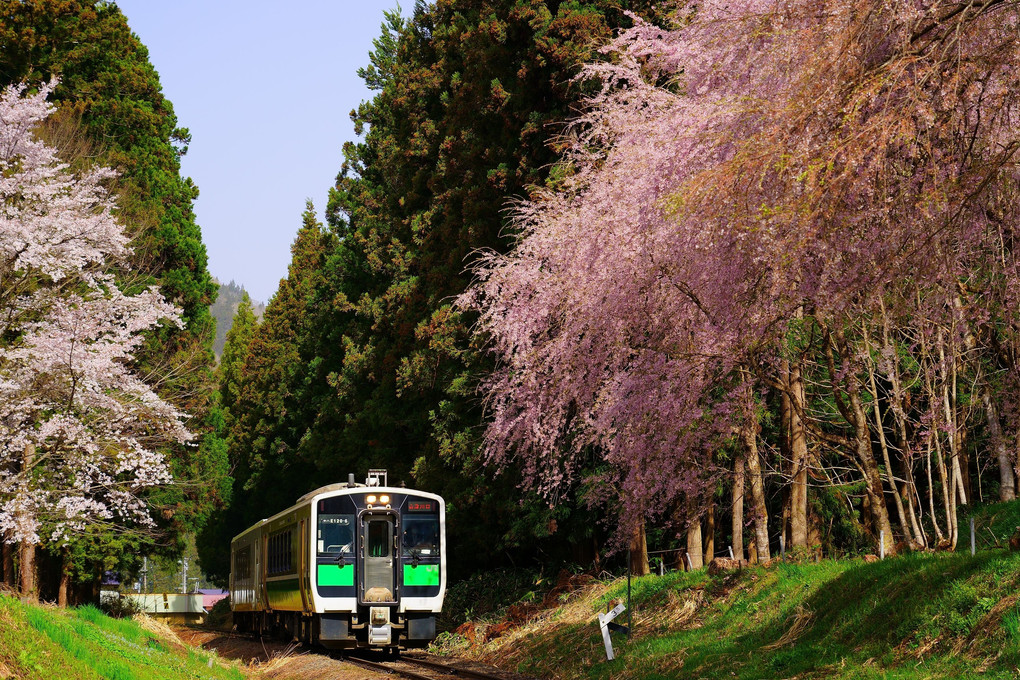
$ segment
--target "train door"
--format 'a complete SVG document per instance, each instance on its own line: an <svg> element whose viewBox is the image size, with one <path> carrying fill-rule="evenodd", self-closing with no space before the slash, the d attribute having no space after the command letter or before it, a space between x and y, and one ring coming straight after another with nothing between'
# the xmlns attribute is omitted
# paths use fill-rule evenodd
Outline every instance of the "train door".
<svg viewBox="0 0 1020 680"><path fill-rule="evenodd" d="M260 531L260 538L259 543L260 549L258 563L256 567L257 574L255 598L259 605L259 609L269 609L269 604L267 586L268 537L267 533Z"/></svg>
<svg viewBox="0 0 1020 680"><path fill-rule="evenodd" d="M395 520L393 514L365 514L362 526L362 551L364 567L361 571L362 585L362 599L366 602L395 602L395 559L394 552Z"/></svg>
<svg viewBox="0 0 1020 680"><path fill-rule="evenodd" d="M308 599L309 595L309 578L308 555L309 549L307 523L303 518L299 524L300 539L299 540L299 556L298 561L299 589L301 594L302 606L302 610L306 612L310 610Z"/></svg>

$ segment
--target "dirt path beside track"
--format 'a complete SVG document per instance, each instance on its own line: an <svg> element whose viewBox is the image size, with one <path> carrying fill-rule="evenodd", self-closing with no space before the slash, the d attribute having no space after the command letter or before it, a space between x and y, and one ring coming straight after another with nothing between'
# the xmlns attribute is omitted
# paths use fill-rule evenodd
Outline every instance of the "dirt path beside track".
<svg viewBox="0 0 1020 680"><path fill-rule="evenodd" d="M310 651L298 645L290 645L279 642L255 639L239 635L195 627L175 626L172 630L185 645L199 647L209 651L215 650L220 657L239 660L244 663L251 678L256 679L266 678L274 680L379 680L389 677L322 654Z"/></svg>

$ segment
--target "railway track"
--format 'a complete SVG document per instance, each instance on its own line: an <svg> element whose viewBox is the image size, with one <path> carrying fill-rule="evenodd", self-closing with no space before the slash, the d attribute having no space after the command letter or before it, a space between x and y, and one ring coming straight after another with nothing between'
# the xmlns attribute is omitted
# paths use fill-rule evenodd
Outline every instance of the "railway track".
<svg viewBox="0 0 1020 680"><path fill-rule="evenodd" d="M447 680L452 677L476 680L508 680L508 675L496 675L475 670L452 666L428 660L413 657L403 656L398 659L381 663L350 656L342 656L343 660L379 673L401 676L413 680ZM428 674L415 670L409 666L427 670Z"/></svg>
<svg viewBox="0 0 1020 680"><path fill-rule="evenodd" d="M175 629L182 636L186 631L195 634L208 634L212 639L198 640L185 636L191 645L203 647L215 644L227 658L259 658L265 660L278 656L287 657L293 655L296 662L317 657L330 660L335 665L332 671L318 666L308 678L327 677L334 678L345 662L384 675L408 678L412 680L451 680L457 678L468 680L534 680L512 672L488 668L467 668L464 661L458 667L442 663L429 658L423 658L414 652L383 661L376 661L356 655L366 653L338 650L330 651L320 648L312 648L293 642L286 643L279 640L263 639L249 634L230 631L212 631L200 626L180 626ZM229 650L224 646L225 640L240 643L242 647Z"/></svg>

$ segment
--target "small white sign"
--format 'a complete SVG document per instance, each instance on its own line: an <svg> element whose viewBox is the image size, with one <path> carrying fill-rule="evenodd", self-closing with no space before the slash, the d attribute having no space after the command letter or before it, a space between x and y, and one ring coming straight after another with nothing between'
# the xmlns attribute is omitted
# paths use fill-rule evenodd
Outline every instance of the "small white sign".
<svg viewBox="0 0 1020 680"><path fill-rule="evenodd" d="M608 624L626 609L625 605L621 603L606 614L599 613L598 617L607 655L607 660L611 660L615 659Z"/></svg>

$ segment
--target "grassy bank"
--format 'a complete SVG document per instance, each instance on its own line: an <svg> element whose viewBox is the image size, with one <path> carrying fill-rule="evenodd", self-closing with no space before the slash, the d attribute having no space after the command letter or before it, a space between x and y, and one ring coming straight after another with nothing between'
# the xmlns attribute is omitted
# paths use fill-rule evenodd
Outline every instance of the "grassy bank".
<svg viewBox="0 0 1020 680"><path fill-rule="evenodd" d="M30 606L0 593L0 679L27 678L74 680L108 679L113 680L170 680L204 678L230 680L242 680L245 676L239 666L222 660L215 655L185 647L170 634L163 634L155 624L145 627L132 620L109 618L92 606L63 610L50 606Z"/></svg>
<svg viewBox="0 0 1020 680"><path fill-rule="evenodd" d="M607 663L595 613L626 597L626 580L594 584L560 597L560 605L531 613L523 625L505 626L498 638L485 642L486 634L497 622L478 627L476 642L470 645L462 634L449 636L441 642L448 650L500 663L536 677L553 679L778 678L913 678L1016 677L1020 660L1020 554L997 550L977 554L911 554L872 564L860 560L787 563L718 575L677 573L636 579L633 585L634 630L630 639L613 634L618 659Z"/></svg>

